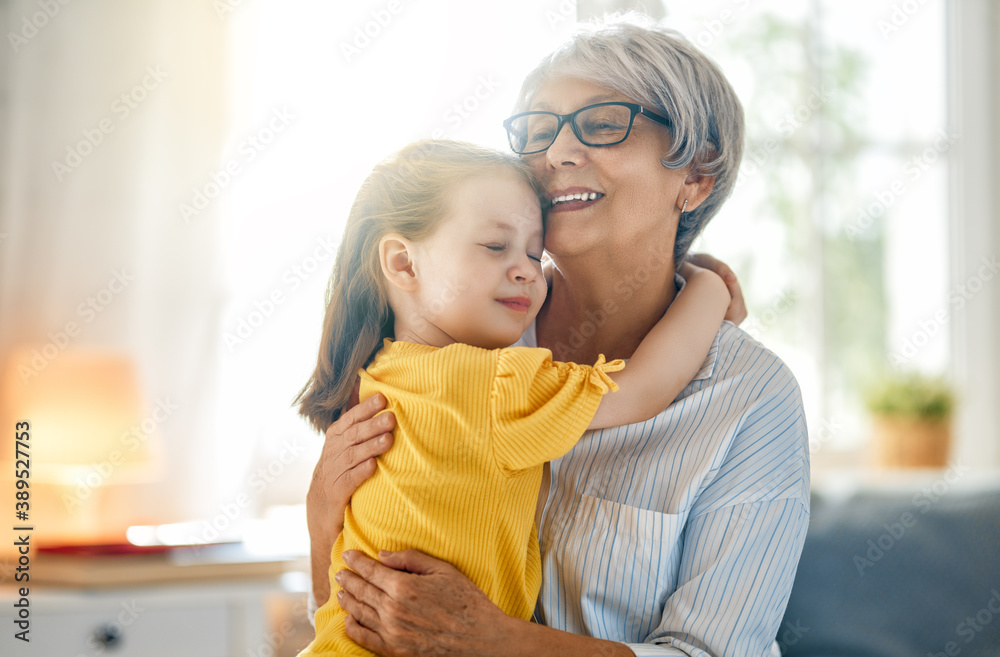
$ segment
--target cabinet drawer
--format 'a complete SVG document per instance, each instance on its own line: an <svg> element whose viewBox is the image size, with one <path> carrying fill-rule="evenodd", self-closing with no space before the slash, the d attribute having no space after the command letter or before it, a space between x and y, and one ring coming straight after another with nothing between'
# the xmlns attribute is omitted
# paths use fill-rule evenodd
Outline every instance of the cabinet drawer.
<svg viewBox="0 0 1000 657"><path fill-rule="evenodd" d="M101 655L116 657L224 657L229 656L230 614L226 605L220 601L209 604L193 604L182 607L143 604L142 601L126 600L114 605L103 601L80 611L36 609L32 617L31 640L23 654L41 657L94 657ZM119 634L114 643L103 643L97 636L107 626Z"/></svg>

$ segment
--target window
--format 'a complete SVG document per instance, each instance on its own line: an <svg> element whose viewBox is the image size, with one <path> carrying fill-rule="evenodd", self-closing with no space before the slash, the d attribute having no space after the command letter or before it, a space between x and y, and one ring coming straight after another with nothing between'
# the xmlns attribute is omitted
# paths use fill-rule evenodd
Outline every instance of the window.
<svg viewBox="0 0 1000 657"><path fill-rule="evenodd" d="M904 3L871 1L857 2L753 3L719 0L672 12L667 20L718 61L736 88L746 110L748 142L736 191L697 246L729 261L740 272L751 314L743 327L783 358L799 378L806 404L813 450L857 448L867 436L860 391L882 372L913 369L946 374L949 359L948 290L948 164L957 136L946 120L945 2Z"/></svg>

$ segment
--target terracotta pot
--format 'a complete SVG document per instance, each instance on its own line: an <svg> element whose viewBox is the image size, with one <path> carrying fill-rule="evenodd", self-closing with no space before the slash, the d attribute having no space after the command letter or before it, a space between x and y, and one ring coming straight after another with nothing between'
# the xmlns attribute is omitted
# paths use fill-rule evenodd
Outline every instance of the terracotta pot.
<svg viewBox="0 0 1000 657"><path fill-rule="evenodd" d="M919 420L906 418L880 417L874 420L873 462L876 467L885 468L940 468L946 466L951 446L951 429L949 420Z"/></svg>

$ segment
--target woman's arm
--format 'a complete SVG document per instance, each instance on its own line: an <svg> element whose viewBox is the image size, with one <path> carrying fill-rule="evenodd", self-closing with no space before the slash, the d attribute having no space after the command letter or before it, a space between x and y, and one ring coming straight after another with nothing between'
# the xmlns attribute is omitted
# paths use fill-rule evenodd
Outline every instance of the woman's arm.
<svg viewBox="0 0 1000 657"><path fill-rule="evenodd" d="M329 568L331 561L331 549L336 538L342 532L346 507L356 488L375 471L375 457L385 453L392 444L395 419L391 412L374 417L385 405L386 399L381 394L376 394L346 412L328 428L322 452L315 468L306 500L307 522L310 540L313 594L318 605L324 604L330 596Z"/></svg>
<svg viewBox="0 0 1000 657"><path fill-rule="evenodd" d="M386 657L410 657L430 655L441 657L475 656L482 657L535 657L542 655L549 657L634 657L633 651L623 644L564 632L506 615L473 583L450 564L414 550L400 552L381 552L381 563L355 551L345 551L344 558L351 570L340 571L337 582L343 587L337 599L349 615L345 624L347 636L364 647Z"/></svg>
<svg viewBox="0 0 1000 657"><path fill-rule="evenodd" d="M726 284L713 272L686 264L681 273L686 276L686 284L660 320L649 332L639 345L624 370L607 374L619 387L618 393L604 395L589 428L594 429L625 425L650 419L670 404L698 372L713 343L731 300Z"/></svg>

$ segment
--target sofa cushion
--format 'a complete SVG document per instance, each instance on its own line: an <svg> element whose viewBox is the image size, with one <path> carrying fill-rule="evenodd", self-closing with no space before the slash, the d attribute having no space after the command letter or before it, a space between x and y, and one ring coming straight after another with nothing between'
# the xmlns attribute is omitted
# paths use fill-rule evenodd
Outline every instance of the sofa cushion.
<svg viewBox="0 0 1000 657"><path fill-rule="evenodd" d="M856 492L840 496L813 494L810 524L789 603L778 635L779 645L786 657L997 657L1000 653L1000 489L960 490L946 475L937 480L903 490Z"/></svg>

